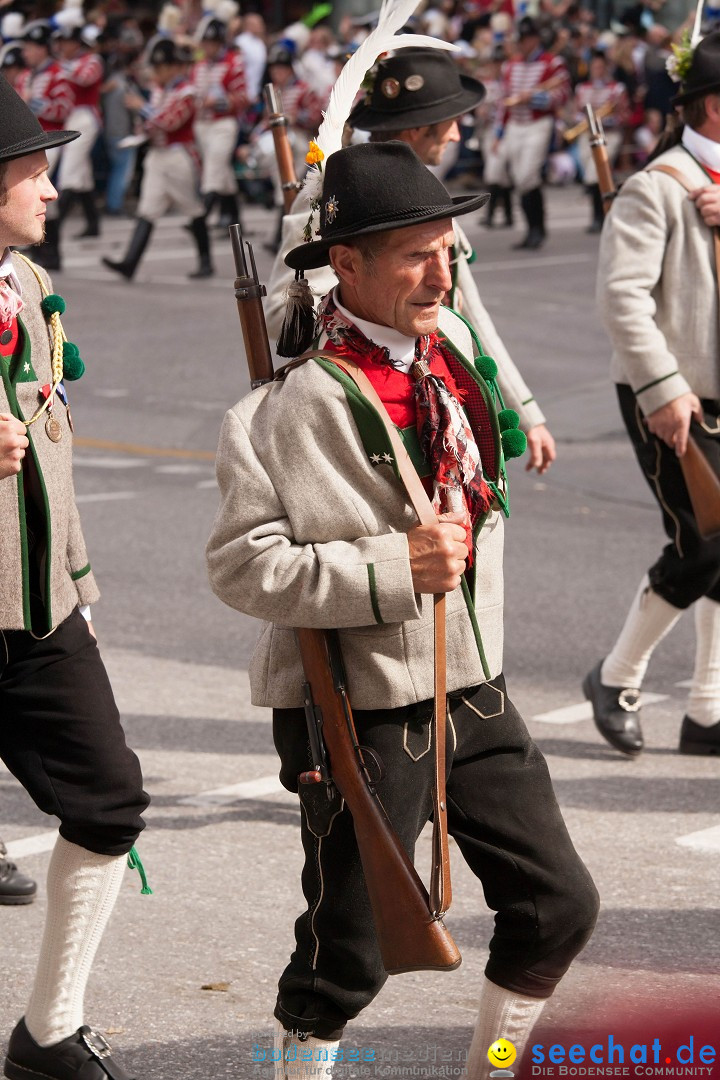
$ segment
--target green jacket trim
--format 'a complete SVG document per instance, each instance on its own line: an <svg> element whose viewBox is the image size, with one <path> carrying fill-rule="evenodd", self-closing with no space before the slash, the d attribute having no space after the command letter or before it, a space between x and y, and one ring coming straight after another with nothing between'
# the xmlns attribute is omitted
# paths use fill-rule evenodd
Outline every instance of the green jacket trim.
<svg viewBox="0 0 720 1080"><path fill-rule="evenodd" d="M377 585L374 563L368 563L367 567L372 609L376 623L381 624L385 623L380 613L379 602L377 592Z"/></svg>
<svg viewBox="0 0 720 1080"><path fill-rule="evenodd" d="M636 396L672 377L679 374L678 370L674 371L656 379L635 391Z"/></svg>
<svg viewBox="0 0 720 1080"><path fill-rule="evenodd" d="M51 600L51 579L52 559L50 507L43 475L34 445L32 429L28 428L26 432L29 443L29 450L32 456L43 498L43 507L46 529L45 590L45 620L44 631L48 632L53 630ZM18 508L22 567L23 617L26 630L37 630L32 625L30 606L30 577L24 482L22 470L17 476L18 492ZM10 377L8 364L6 360L0 364L3 383L11 411L15 418L25 423L25 418L20 409L15 389ZM26 337L29 342L29 336L23 328Z"/></svg>
<svg viewBox="0 0 720 1080"><path fill-rule="evenodd" d="M87 575L91 570L91 566L89 563L81 569L71 573L71 580L76 581Z"/></svg>
<svg viewBox="0 0 720 1080"><path fill-rule="evenodd" d="M471 595L470 588L464 574L461 579L461 585L466 605L473 630L480 659L484 674L486 679L490 680L490 671L486 657L472 597Z"/></svg>
<svg viewBox="0 0 720 1080"><path fill-rule="evenodd" d="M20 317L18 319L18 345L10 363L10 378L12 383L39 382L38 378L32 366L30 337Z"/></svg>

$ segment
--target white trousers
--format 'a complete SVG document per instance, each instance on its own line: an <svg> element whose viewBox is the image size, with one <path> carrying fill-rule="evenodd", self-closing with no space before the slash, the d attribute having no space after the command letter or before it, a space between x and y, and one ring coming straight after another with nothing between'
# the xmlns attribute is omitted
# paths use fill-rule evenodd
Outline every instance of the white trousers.
<svg viewBox="0 0 720 1080"><path fill-rule="evenodd" d="M506 186L515 186L520 196L542 185L542 169L547 158L553 130L553 117L544 117L538 120L525 124L509 121L494 153L489 154L485 167L485 183Z"/></svg>
<svg viewBox="0 0 720 1080"><path fill-rule="evenodd" d="M150 221L156 221L173 208L193 219L204 215L204 207L198 195L198 175L194 159L183 145L177 144L166 147L152 147L145 157L137 216Z"/></svg>
<svg viewBox="0 0 720 1080"><path fill-rule="evenodd" d="M237 143L239 125L236 117L228 116L220 119L197 121L194 127L195 136L202 162L202 170L200 188L202 194L216 193L222 195L233 195L237 193L237 182L232 163Z"/></svg>
<svg viewBox="0 0 720 1080"><path fill-rule="evenodd" d="M58 175L58 190L71 190L79 192L93 191L95 186L91 157L93 147L100 129L98 117L92 109L86 106L79 106L72 110L67 121L67 129L79 131L81 137L65 145L62 153Z"/></svg>
<svg viewBox="0 0 720 1080"><path fill-rule="evenodd" d="M583 134L580 138L579 154L584 183L588 185L597 184L597 173L588 136ZM611 163L616 159L622 144L622 132L618 130L605 131L608 157Z"/></svg>

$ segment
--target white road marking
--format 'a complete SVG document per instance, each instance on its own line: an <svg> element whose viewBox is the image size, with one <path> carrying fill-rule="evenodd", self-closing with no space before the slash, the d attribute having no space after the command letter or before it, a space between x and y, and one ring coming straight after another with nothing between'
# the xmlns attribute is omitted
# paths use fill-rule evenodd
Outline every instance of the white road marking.
<svg viewBox="0 0 720 1080"><path fill-rule="evenodd" d="M41 854L52 850L58 837L58 830L40 833L14 841L8 842L7 847L8 856L12 859L21 859L32 855Z"/></svg>
<svg viewBox="0 0 720 1080"><path fill-rule="evenodd" d="M229 805L241 799L248 798L254 798L279 792L284 790L277 776L273 775L202 792L194 796L189 796L178 801L180 805L203 806L216 806Z"/></svg>
<svg viewBox="0 0 720 1080"><path fill-rule="evenodd" d="M583 702L532 716L531 719L538 722L554 724L568 724L592 719L592 710L590 702ZM642 693L642 706L654 704L668 699L668 695Z"/></svg>
<svg viewBox="0 0 720 1080"><path fill-rule="evenodd" d="M142 467L148 464L147 459L123 457L101 457L87 456L80 450L74 457L74 463L75 467L86 467L110 469L121 469Z"/></svg>
<svg viewBox="0 0 720 1080"><path fill-rule="evenodd" d="M687 689L691 688L692 684L692 679L687 679L675 683L675 686L679 688Z"/></svg>
<svg viewBox="0 0 720 1080"><path fill-rule="evenodd" d="M691 833L676 839L676 844L699 852L716 854L720 853L720 825L716 825L708 828Z"/></svg>
<svg viewBox="0 0 720 1080"><path fill-rule="evenodd" d="M586 263L593 260L597 257L589 254L577 254L575 255L562 255L533 258L520 258L503 261L491 261L479 263L472 263L471 268L472 274L508 270L513 271L518 270L542 268L552 266Z"/></svg>
<svg viewBox="0 0 720 1080"><path fill-rule="evenodd" d="M198 482L196 486L199 489L206 489L217 488L218 486L216 479L209 479Z"/></svg>
<svg viewBox="0 0 720 1080"><path fill-rule="evenodd" d="M155 467L155 472L161 474L169 474L184 475L195 474L208 471L206 466L191 464L169 464Z"/></svg>
<svg viewBox="0 0 720 1080"><path fill-rule="evenodd" d="M84 503L108 501L127 500L137 497L137 492L125 491L119 492L105 492L76 495L76 503Z"/></svg>

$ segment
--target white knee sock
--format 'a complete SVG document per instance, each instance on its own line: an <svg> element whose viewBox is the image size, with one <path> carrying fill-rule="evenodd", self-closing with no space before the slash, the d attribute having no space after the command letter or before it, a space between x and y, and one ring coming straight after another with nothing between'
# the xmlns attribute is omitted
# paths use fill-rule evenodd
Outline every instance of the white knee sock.
<svg viewBox="0 0 720 1080"><path fill-rule="evenodd" d="M485 1080L496 1066L490 1064L487 1055L489 1047L500 1038L509 1040L515 1048L518 1058L508 1067L516 1073L532 1030L546 1003L546 999L532 998L519 995L498 986L484 977L479 1004L479 1014L469 1052L467 1066L467 1080Z"/></svg>
<svg viewBox="0 0 720 1080"><path fill-rule="evenodd" d="M93 853L59 837L50 860L47 881L47 915L35 983L25 1015L25 1022L32 1037L42 1046L52 1045L68 1037L83 1024L83 997L95 954L118 893L128 856L109 856Z"/></svg>
<svg viewBox="0 0 720 1080"><path fill-rule="evenodd" d="M623 628L615 644L603 663L601 671L601 682L607 686L627 688L640 688L653 650L680 618L683 611L670 604L652 590L646 574L630 608Z"/></svg>
<svg viewBox="0 0 720 1080"><path fill-rule="evenodd" d="M695 612L696 646L694 672L687 707L687 715L699 725L710 726L720 721L720 604L703 596L694 605Z"/></svg>
<svg viewBox="0 0 720 1080"><path fill-rule="evenodd" d="M310 1036L304 1041L300 1040L296 1032L288 1032L276 1018L274 1024L274 1040L275 1080L324 1080L331 1076L333 1064L333 1052L339 1045L339 1041L323 1040Z"/></svg>

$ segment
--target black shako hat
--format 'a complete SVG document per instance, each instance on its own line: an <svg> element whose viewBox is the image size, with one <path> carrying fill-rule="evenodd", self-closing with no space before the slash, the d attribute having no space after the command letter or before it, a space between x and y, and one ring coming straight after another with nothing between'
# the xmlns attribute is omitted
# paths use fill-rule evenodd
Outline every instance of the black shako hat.
<svg viewBox="0 0 720 1080"><path fill-rule="evenodd" d="M172 65L185 64L188 60L188 56L183 52L182 47L178 45L175 41L169 38L162 38L153 45L148 58L148 64L151 66L157 66L165 64Z"/></svg>
<svg viewBox="0 0 720 1080"><path fill-rule="evenodd" d="M386 142L351 145L332 154L325 163L322 194L320 202L320 239L301 244L287 254L285 261L292 269L305 271L328 265L330 246L348 242L359 236L418 225L468 213L482 206L490 197L488 193L472 196L451 197L442 183L434 176L408 144L394 140Z"/></svg>
<svg viewBox="0 0 720 1080"><path fill-rule="evenodd" d="M0 74L0 153L0 163L39 151L63 145L79 137L80 133L76 131L44 131L36 117L28 106L10 85L4 76Z"/></svg>
<svg viewBox="0 0 720 1080"><path fill-rule="evenodd" d="M720 92L720 31L715 31L704 37L698 44L693 53L690 69L687 77L681 84L680 93L672 99L672 105L681 105L709 93Z"/></svg>
<svg viewBox="0 0 720 1080"><path fill-rule="evenodd" d="M368 102L361 101L351 112L347 122L354 128L371 131L401 131L451 120L475 108L485 96L485 87L478 80L461 74L449 52L440 49L411 47L400 50L394 56L385 58L378 62L372 91Z"/></svg>

